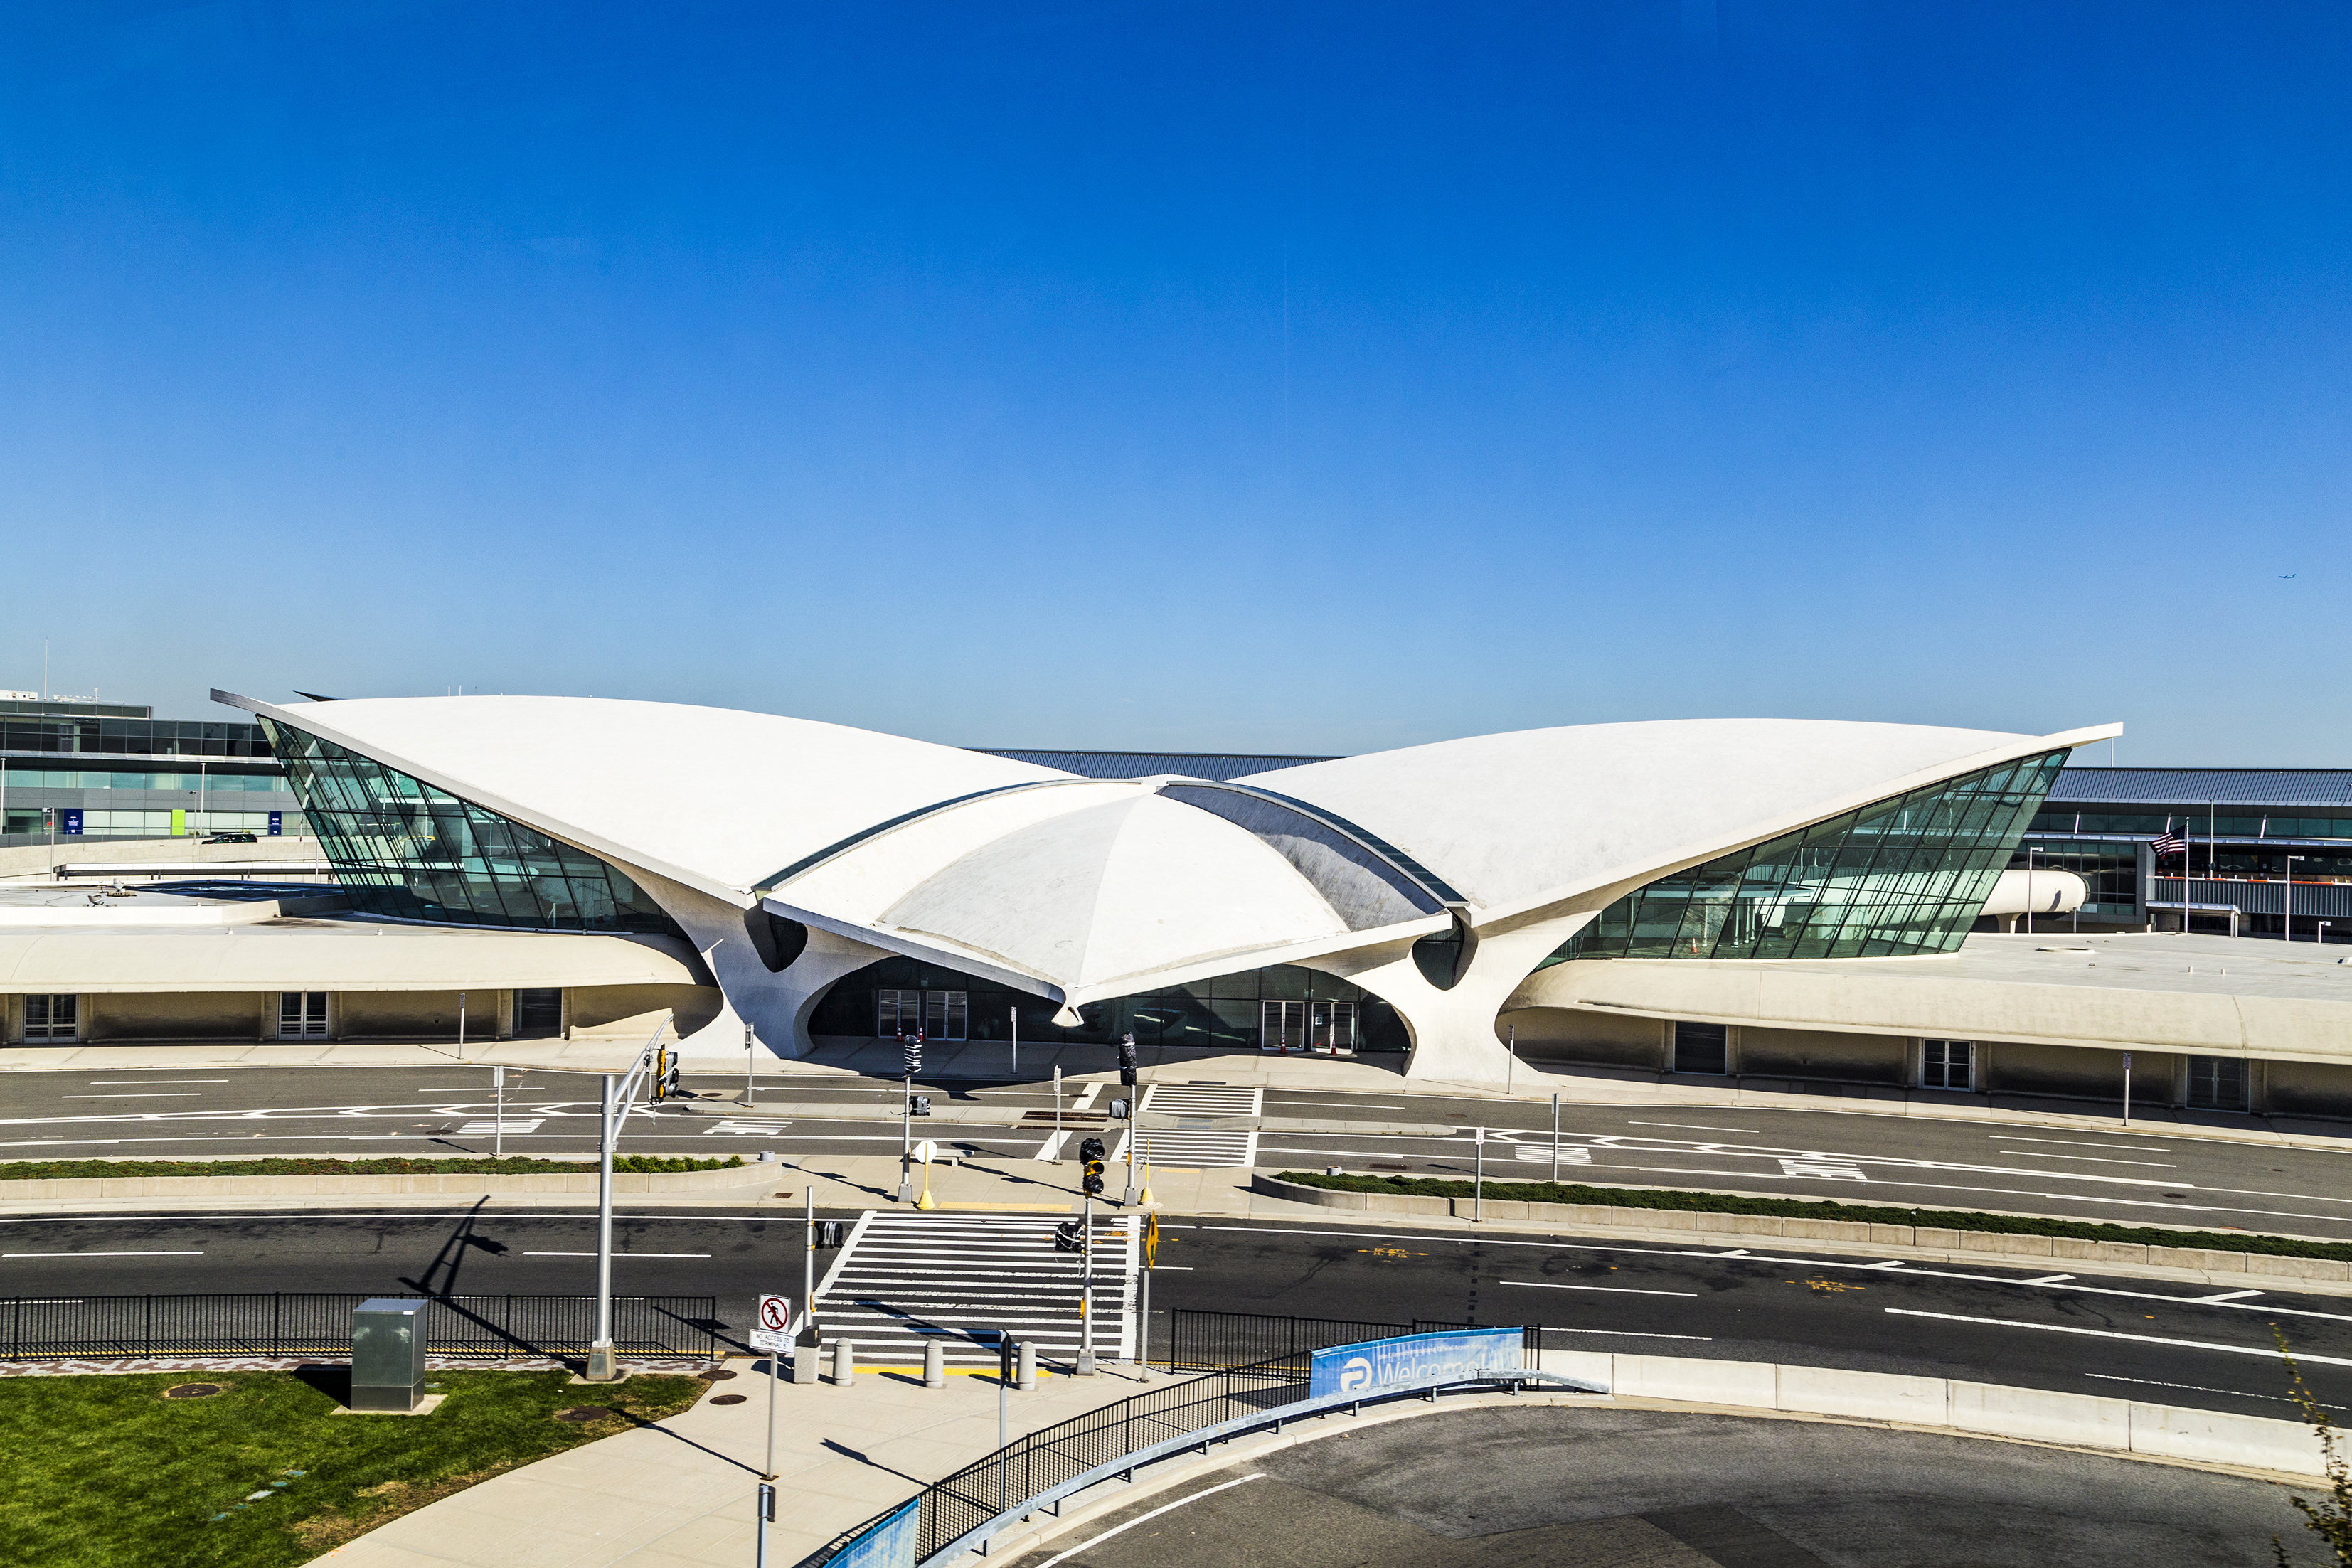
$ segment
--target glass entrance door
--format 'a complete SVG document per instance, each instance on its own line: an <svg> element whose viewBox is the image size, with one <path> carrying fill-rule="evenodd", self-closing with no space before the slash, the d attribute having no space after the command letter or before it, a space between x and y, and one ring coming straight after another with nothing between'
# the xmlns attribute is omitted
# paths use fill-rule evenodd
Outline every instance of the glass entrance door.
<svg viewBox="0 0 2352 1568"><path fill-rule="evenodd" d="M1309 1003L1308 1037L1310 1048L1329 1054L1353 1054L1356 1042L1356 1005L1349 1002L1318 1000Z"/></svg>
<svg viewBox="0 0 2352 1568"><path fill-rule="evenodd" d="M322 1038L328 1033L328 994L321 992L280 992L278 1033L281 1038Z"/></svg>
<svg viewBox="0 0 2352 1568"><path fill-rule="evenodd" d="M1264 1001L1262 1005L1262 1028L1259 1044L1262 1051L1306 1051L1307 1044L1307 1003L1300 1001Z"/></svg>
<svg viewBox="0 0 2352 1568"><path fill-rule="evenodd" d="M37 995L26 997L24 1039L28 1043L39 1041L73 1040L78 1033L78 997L73 994Z"/></svg>
<svg viewBox="0 0 2352 1568"><path fill-rule="evenodd" d="M912 1035L921 1024L921 993L916 989L878 988L876 993L876 1036L882 1039L893 1039L903 1033Z"/></svg>
<svg viewBox="0 0 2352 1568"><path fill-rule="evenodd" d="M935 1040L963 1040L967 1038L968 1019L968 991L929 991L924 993L924 1031L928 1039Z"/></svg>

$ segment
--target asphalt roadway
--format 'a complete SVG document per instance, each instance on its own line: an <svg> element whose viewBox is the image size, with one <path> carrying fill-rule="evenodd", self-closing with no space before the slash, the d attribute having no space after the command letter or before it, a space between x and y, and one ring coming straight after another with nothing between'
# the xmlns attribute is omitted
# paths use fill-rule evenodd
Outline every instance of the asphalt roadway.
<svg viewBox="0 0 2352 1568"><path fill-rule="evenodd" d="M2352 1239L2352 1152L2209 1138L2179 1124L2124 1130L2105 1120L2047 1127L1847 1112L1581 1105L1561 1112L1563 1180L2006 1211ZM440 1069L239 1069L12 1072L0 1076L0 1159L317 1154L488 1155L491 1137L463 1130L498 1113L489 1069L455 1064ZM1261 1166L1467 1176L1477 1160L1472 1128L1484 1125L1489 1180L1549 1178L1551 1111L1545 1103L1355 1091L1267 1090L1259 1120L1218 1118L1216 1127L1261 1127L1254 1158ZM898 1085L810 1075L768 1075L759 1092L768 1110L708 1103L651 1106L626 1119L621 1146L628 1152L709 1155L763 1145L792 1155L889 1153L899 1144L898 1127L869 1118L899 1103ZM980 1155L1015 1159L1040 1152L1054 1096L1048 1084L918 1083L940 1105L979 1116L926 1124L923 1132ZM593 1074L509 1071L504 1108L507 1153L582 1155L593 1150L598 1112ZM690 1091L740 1090L732 1078L688 1080Z"/></svg>
<svg viewBox="0 0 2352 1568"><path fill-rule="evenodd" d="M2116 1458L1957 1437L1745 1416L1553 1406L1441 1413L1348 1431L1211 1471L1093 1521L1013 1560L1022 1568L1184 1568L1237 1563L1308 1568L2224 1568L2272 1563L2274 1536L2302 1563L2320 1558L2284 1489L2263 1481Z"/></svg>
<svg viewBox="0 0 2352 1568"><path fill-rule="evenodd" d="M2234 1291L2119 1277L1807 1256L1798 1249L1705 1250L1597 1239L1394 1228L1365 1224L1169 1218L1151 1287L1154 1343L1165 1347L1172 1312L1189 1309L1401 1322L1415 1320L1545 1326L1552 1347L1790 1363L1961 1378L2293 1418L2272 1331L2287 1333L2319 1398L2352 1410L2352 1300L2281 1291ZM584 1294L593 1291L594 1216L458 1208L439 1212L257 1212L206 1215L0 1218L0 1297L65 1300L109 1294L289 1291ZM624 1294L714 1296L727 1337L739 1341L758 1291L800 1294L804 1254L801 1221L791 1214L630 1210L615 1218L615 1290Z"/></svg>

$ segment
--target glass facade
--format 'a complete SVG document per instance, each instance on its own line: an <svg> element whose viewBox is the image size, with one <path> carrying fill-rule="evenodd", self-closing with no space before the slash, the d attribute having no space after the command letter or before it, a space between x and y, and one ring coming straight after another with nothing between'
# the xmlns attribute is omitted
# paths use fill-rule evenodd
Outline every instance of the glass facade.
<svg viewBox="0 0 2352 1568"><path fill-rule="evenodd" d="M374 916L448 924L582 931L684 935L652 898L615 867L509 820L306 733L265 720L273 745L354 910Z"/></svg>
<svg viewBox="0 0 2352 1568"><path fill-rule="evenodd" d="M2059 751L1958 778L1868 807L1662 878L1618 901L1544 961L1546 965L1578 958L1652 957L1749 958L1859 957L1942 953L1960 946L2067 755Z"/></svg>
<svg viewBox="0 0 2352 1568"><path fill-rule="evenodd" d="M1311 1004L1329 1003L1350 1008L1355 1050L1404 1051L1410 1037L1391 1006L1349 982L1295 965L1255 969L1082 1006L1083 1025L1066 1029L1054 1025L1055 1003L933 963L898 956L878 961L841 978L826 992L809 1021L812 1034L866 1037L876 1033L885 991L898 1003L908 994L962 996L967 1039L1004 1042L1011 1036L1013 1010L1018 1009L1020 1040L1029 1041L1113 1044L1131 1031L1139 1044L1246 1049L1286 1043L1295 1051L1318 1024ZM1266 1031L1299 1030L1282 1043Z"/></svg>
<svg viewBox="0 0 2352 1568"><path fill-rule="evenodd" d="M2120 834L2150 838L2171 831L2191 838L2352 838L2352 814L2334 816L2247 815L2243 807L2232 806L2228 813L2199 808L2148 808L2080 811L2072 808L2046 808L2038 812L2030 830L2035 835Z"/></svg>
<svg viewBox="0 0 2352 1568"><path fill-rule="evenodd" d="M2142 917L2138 891L2138 857L2137 845L2031 835L2011 862L2011 870L2027 871L2029 848L2032 869L2053 869L2074 873L2084 878L2088 896L2078 914L2086 918L2137 921Z"/></svg>

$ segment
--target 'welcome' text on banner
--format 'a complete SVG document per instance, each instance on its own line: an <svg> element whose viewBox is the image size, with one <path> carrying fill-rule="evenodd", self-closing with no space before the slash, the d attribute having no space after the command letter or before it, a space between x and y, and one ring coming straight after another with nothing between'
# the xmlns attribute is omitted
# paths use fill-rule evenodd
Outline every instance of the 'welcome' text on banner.
<svg viewBox="0 0 2352 1568"><path fill-rule="evenodd" d="M1519 1327L1426 1333L1334 1347L1312 1352L1309 1398L1462 1382L1486 1373L1520 1368L1524 1333Z"/></svg>

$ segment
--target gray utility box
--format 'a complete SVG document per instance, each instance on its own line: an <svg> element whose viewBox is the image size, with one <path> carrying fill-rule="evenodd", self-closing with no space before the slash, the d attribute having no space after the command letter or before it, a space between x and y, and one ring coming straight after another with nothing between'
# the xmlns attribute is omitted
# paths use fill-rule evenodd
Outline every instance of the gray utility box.
<svg viewBox="0 0 2352 1568"><path fill-rule="evenodd" d="M383 1298L364 1301L353 1311L351 1408L362 1411L414 1411L421 1400L426 1375L425 1299Z"/></svg>

